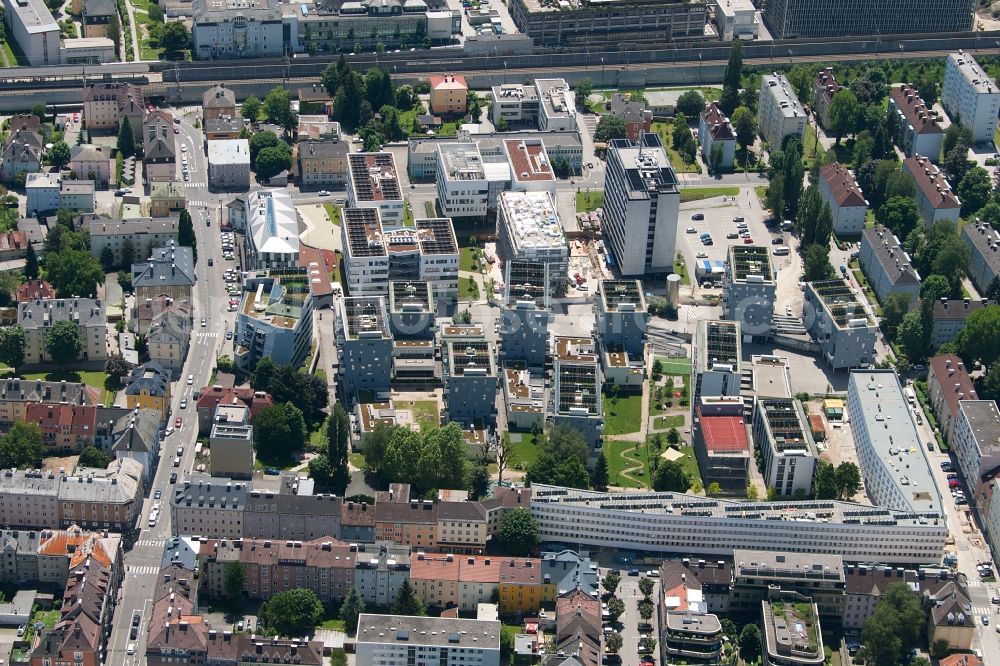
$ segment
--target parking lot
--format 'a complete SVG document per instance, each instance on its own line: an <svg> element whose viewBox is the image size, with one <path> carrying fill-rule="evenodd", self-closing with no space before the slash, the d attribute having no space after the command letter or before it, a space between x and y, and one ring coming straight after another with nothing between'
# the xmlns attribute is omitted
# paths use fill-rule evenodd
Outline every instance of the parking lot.
<svg viewBox="0 0 1000 666"><path fill-rule="evenodd" d="M615 594L624 604L624 612L619 619L620 632L623 640L622 648L619 653L623 664L631 665L637 663L640 657L656 661L659 650L659 641L651 655L639 655L638 648L640 639L644 636L650 635L655 638L659 637L658 620L658 612L655 611L650 621L651 626L640 632L641 618L639 614L638 607L643 598L642 594L639 590L639 584L640 576L629 576L629 568L621 568L621 581ZM656 610L659 606L660 588L658 578L651 577L655 585L651 598ZM602 579L611 569L601 568L600 572Z"/></svg>

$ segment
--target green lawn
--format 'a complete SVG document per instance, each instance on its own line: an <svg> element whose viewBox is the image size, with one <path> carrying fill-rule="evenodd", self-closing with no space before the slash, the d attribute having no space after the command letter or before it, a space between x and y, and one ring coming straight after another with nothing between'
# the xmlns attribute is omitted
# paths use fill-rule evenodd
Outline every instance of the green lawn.
<svg viewBox="0 0 1000 666"><path fill-rule="evenodd" d="M696 162L689 164L685 162L681 156L672 146L672 128L670 124L654 122L651 126L652 131L659 134L664 147L669 155L671 163L676 172L681 173L700 173L700 167ZM682 193L682 202L683 200L683 191Z"/></svg>
<svg viewBox="0 0 1000 666"><path fill-rule="evenodd" d="M460 248L460 271L464 271L475 272L480 270L479 266L476 260L478 253L478 249L475 247L468 246Z"/></svg>
<svg viewBox="0 0 1000 666"><path fill-rule="evenodd" d="M509 433L512 440L510 444L511 450L508 468L525 470L535 462L538 456L538 450L535 435L531 433ZM515 439L519 439L519 441L512 441Z"/></svg>
<svg viewBox="0 0 1000 666"><path fill-rule="evenodd" d="M345 631L345 625L344 621L338 618L337 619L331 618L326 618L317 627L317 629L340 631Z"/></svg>
<svg viewBox="0 0 1000 666"><path fill-rule="evenodd" d="M679 253L675 259L673 267L674 273L680 275L682 285L690 285L690 278L683 255Z"/></svg>
<svg viewBox="0 0 1000 666"><path fill-rule="evenodd" d="M83 383L101 390L101 399L102 405L107 406L113 405L115 394L115 387L109 380L108 375L102 371L60 371L52 372L21 373L22 378L28 380L39 380L57 382L62 381ZM11 369L7 369L8 374L12 373Z"/></svg>
<svg viewBox="0 0 1000 666"><path fill-rule="evenodd" d="M459 300L476 301L479 299L480 295L478 284L473 277L459 277Z"/></svg>
<svg viewBox="0 0 1000 666"><path fill-rule="evenodd" d="M412 413L414 421L420 425L422 431L426 432L427 430L440 427L440 409L436 400L423 400L421 401L404 401L396 403L396 409L409 409Z"/></svg>
<svg viewBox="0 0 1000 666"><path fill-rule="evenodd" d="M710 198L725 196L737 196L739 193L739 188L734 186L716 186L710 187L689 188L681 189L680 196L681 203L702 200Z"/></svg>
<svg viewBox="0 0 1000 666"><path fill-rule="evenodd" d="M703 487L697 462L692 447L683 446L678 450L684 455L675 461L681 466L691 481L690 492L700 492Z"/></svg>
<svg viewBox="0 0 1000 666"><path fill-rule="evenodd" d="M664 375L678 375L683 376L686 384L692 368L691 360L687 358L672 358L664 356L655 356L653 361L659 360L662 366Z"/></svg>
<svg viewBox="0 0 1000 666"><path fill-rule="evenodd" d="M18 65L17 59L10 45L7 41L0 42L0 48L2 48L2 57L4 61L4 65L7 67L14 67Z"/></svg>
<svg viewBox="0 0 1000 666"><path fill-rule="evenodd" d="M587 190L583 192L577 192L576 197L576 212L590 212L604 205L604 191L599 191Z"/></svg>
<svg viewBox="0 0 1000 666"><path fill-rule="evenodd" d="M439 136L455 136L461 125L462 124L460 120L446 121L442 123L441 127L436 130L436 134Z"/></svg>
<svg viewBox="0 0 1000 666"><path fill-rule="evenodd" d="M430 201L425 201L424 203L425 215L429 218L436 217L436 213L434 203Z"/></svg>
<svg viewBox="0 0 1000 666"><path fill-rule="evenodd" d="M671 415L669 416L659 416L654 419L654 429L683 428L686 418L682 415Z"/></svg>
<svg viewBox="0 0 1000 666"><path fill-rule="evenodd" d="M803 162L807 168L812 164L813 156L815 151L815 158L822 162L826 151L820 143L816 132L813 126L807 122L805 128L803 147Z"/></svg>
<svg viewBox="0 0 1000 666"><path fill-rule="evenodd" d="M323 206L330 221L335 225L339 225L341 221L341 217L340 208L330 203L324 203Z"/></svg>
<svg viewBox="0 0 1000 666"><path fill-rule="evenodd" d="M641 419L642 395L619 395L615 401L606 391L602 400L605 423L604 435L615 435L631 433L639 431L641 426Z"/></svg>
<svg viewBox="0 0 1000 666"><path fill-rule="evenodd" d="M366 460L364 454L360 452L351 452L349 455L349 460L350 464L359 469L364 469L366 464Z"/></svg>
<svg viewBox="0 0 1000 666"><path fill-rule="evenodd" d="M608 463L610 485L632 488L644 488L649 487L648 474L647 448L640 442L635 442L616 440L612 440L604 442L604 453ZM624 470L635 467L639 467L627 475L623 475Z"/></svg>

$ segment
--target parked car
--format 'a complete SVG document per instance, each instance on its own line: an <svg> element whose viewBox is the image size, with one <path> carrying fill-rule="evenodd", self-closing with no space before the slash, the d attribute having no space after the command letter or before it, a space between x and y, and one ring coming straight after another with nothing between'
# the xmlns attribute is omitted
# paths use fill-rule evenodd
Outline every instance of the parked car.
<svg viewBox="0 0 1000 666"><path fill-rule="evenodd" d="M771 244L776 245L780 245L784 244L784 239L781 237L777 237L772 239Z"/></svg>
<svg viewBox="0 0 1000 666"><path fill-rule="evenodd" d="M704 220L704 214L702 213L696 213L692 215L691 219L695 221L699 221Z"/></svg>

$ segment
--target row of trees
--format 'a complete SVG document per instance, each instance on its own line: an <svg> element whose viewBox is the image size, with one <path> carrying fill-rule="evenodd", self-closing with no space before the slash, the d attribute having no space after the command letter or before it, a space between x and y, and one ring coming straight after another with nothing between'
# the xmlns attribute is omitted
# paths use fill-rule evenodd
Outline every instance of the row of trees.
<svg viewBox="0 0 1000 666"><path fill-rule="evenodd" d="M350 430L349 416L339 401L334 407L325 424L326 444L326 450L311 460L309 464L309 476L314 479L316 483L337 495L343 496L350 482L349 458L350 448L349 440Z"/></svg>
<svg viewBox="0 0 1000 666"><path fill-rule="evenodd" d="M362 444L367 468L380 477L383 483L409 483L418 495L433 494L437 489L446 488L459 489L468 487L470 469L467 447L461 427L453 422L441 428L435 428L419 433L404 427L377 426L372 432L366 434Z"/></svg>

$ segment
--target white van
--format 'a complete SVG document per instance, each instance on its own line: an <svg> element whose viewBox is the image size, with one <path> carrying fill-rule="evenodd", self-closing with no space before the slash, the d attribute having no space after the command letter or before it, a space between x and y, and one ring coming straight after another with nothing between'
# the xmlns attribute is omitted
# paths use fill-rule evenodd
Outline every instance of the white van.
<svg viewBox="0 0 1000 666"><path fill-rule="evenodd" d="M772 252L774 256L786 256L790 254L790 249L786 246L780 246L773 248Z"/></svg>

